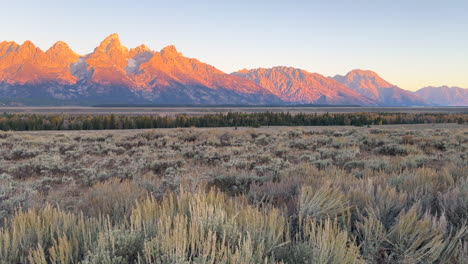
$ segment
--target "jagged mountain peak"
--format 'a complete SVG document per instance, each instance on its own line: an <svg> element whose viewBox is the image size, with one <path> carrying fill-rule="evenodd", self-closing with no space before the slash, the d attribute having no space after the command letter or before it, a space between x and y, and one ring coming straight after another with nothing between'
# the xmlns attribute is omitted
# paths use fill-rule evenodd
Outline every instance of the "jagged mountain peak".
<svg viewBox="0 0 468 264"><path fill-rule="evenodd" d="M297 68L289 66L277 65L279 66L274 66L269 68L263 67L248 69L245 68L242 70L236 72L249 72L268 71L304 71L304 70Z"/></svg>
<svg viewBox="0 0 468 264"><path fill-rule="evenodd" d="M33 53L41 51L42 53L42 51L40 48L36 47L34 43L32 41L28 40L26 40L19 46L18 51L20 53Z"/></svg>
<svg viewBox="0 0 468 264"><path fill-rule="evenodd" d="M298 68L290 66L286 66L278 65L280 66L275 66L271 68L262 68L260 69L265 69L269 70L270 69L274 70L289 71L305 71L305 70Z"/></svg>
<svg viewBox="0 0 468 264"><path fill-rule="evenodd" d="M53 46L49 48L46 52L47 55L51 65L59 65L65 68L64 69L64 70L68 68L71 64L77 62L80 56L71 49L68 44L62 41L57 41Z"/></svg>
<svg viewBox="0 0 468 264"><path fill-rule="evenodd" d="M302 77L306 74L315 74L306 71L302 69L296 68L289 66L274 66L270 68L263 68L263 67L252 69L243 69L232 74L237 75L241 74L262 75L266 75L268 76L273 74L274 75L287 75L293 78L298 78Z"/></svg>
<svg viewBox="0 0 468 264"><path fill-rule="evenodd" d="M129 54L128 65L125 69L126 73L129 74L134 73L139 70L141 64L148 62L154 55L154 52L148 47L144 44L142 44L134 48L130 49Z"/></svg>
<svg viewBox="0 0 468 264"><path fill-rule="evenodd" d="M103 40L102 43L111 43L115 42L120 43L120 37L118 33L112 33Z"/></svg>
<svg viewBox="0 0 468 264"><path fill-rule="evenodd" d="M318 73L312 73L302 69L289 66L276 66L270 69L264 69L274 72L280 72L285 74L294 75L295 75L295 78L302 77L306 74L312 75L316 75Z"/></svg>
<svg viewBox="0 0 468 264"><path fill-rule="evenodd" d="M354 69L347 73L345 76L341 77L340 75L336 75L335 78L339 78L346 79L348 83L349 82L359 83L362 85L370 87L374 86L383 87L393 87L394 85L386 81L380 76L375 72L370 70Z"/></svg>
<svg viewBox="0 0 468 264"><path fill-rule="evenodd" d="M250 71L246 68L244 68L238 71L237 72L243 74L245 74L249 72ZM234 74L235 72L231 73Z"/></svg>
<svg viewBox="0 0 468 264"><path fill-rule="evenodd" d="M374 105L378 102L383 105L422 105L422 100L415 94L397 87L385 81L373 71L361 70L354 70L343 76L327 77L301 69L287 66L277 66L272 68L244 69L231 74L226 74L213 66L193 58L184 57L172 44L157 52L153 51L143 44L129 50L121 43L119 35L115 33L105 38L90 54L80 57L64 41L58 41L44 53L30 41L26 41L20 45L14 42L0 42L0 98L18 97L32 99L39 95L56 99L76 100L78 104L92 101L97 102L101 100L107 103L125 102L182 103L238 103L256 104L290 102L296 103L342 104Z"/></svg>
<svg viewBox="0 0 468 264"><path fill-rule="evenodd" d="M95 50L94 52L110 53L115 52L121 52L128 53L128 48L122 45L120 39L119 35L117 33L113 33L104 39L100 44Z"/></svg>
<svg viewBox="0 0 468 264"><path fill-rule="evenodd" d="M80 56L72 50L68 44L62 41L58 41L45 52L48 54L54 54L58 55L61 53L66 53L67 55L72 54L78 56Z"/></svg>
<svg viewBox="0 0 468 264"><path fill-rule="evenodd" d="M173 57L182 56L182 53L179 52L175 46L176 45L169 45L165 47L160 51L160 54L164 57Z"/></svg>
<svg viewBox="0 0 468 264"><path fill-rule="evenodd" d="M285 66L278 66L270 68L260 68L249 70L241 70L232 74L255 82L261 86L266 88L271 92L287 102L304 103L339 104L375 105L375 102L351 90L334 80L316 73L311 73L302 69Z"/></svg>
<svg viewBox="0 0 468 264"><path fill-rule="evenodd" d="M21 46L26 47L34 47L34 48L36 47L34 43L30 40L25 40L21 45Z"/></svg>
<svg viewBox="0 0 468 264"><path fill-rule="evenodd" d="M370 76L375 77L379 75L375 72L370 70L357 69L353 69L346 75L355 75L366 76Z"/></svg>
<svg viewBox="0 0 468 264"><path fill-rule="evenodd" d="M132 58L137 55L140 54L147 52L152 52L152 51L149 47L144 44L142 44L134 48L130 49L129 53Z"/></svg>
<svg viewBox="0 0 468 264"><path fill-rule="evenodd" d="M118 34L114 33L104 39L96 49L86 58L86 62L88 66L95 69L104 68L114 68L119 72L114 74L121 75L124 68L128 65L129 53L128 48L122 45ZM100 72L94 74L100 75ZM110 75L110 73L106 73L106 75Z"/></svg>
<svg viewBox="0 0 468 264"><path fill-rule="evenodd" d="M44 52L30 41L26 41L16 48L14 52L8 53L0 60L0 83L5 82L14 85L40 85L44 83L54 83L58 85L68 85L76 83L76 79L71 73L69 68L71 64L78 60L79 55L72 51L65 42L60 41L56 43L45 52ZM10 45L10 49L16 45Z"/></svg>
<svg viewBox="0 0 468 264"><path fill-rule="evenodd" d="M18 43L14 41L4 41L0 42L0 47L8 45L8 46L14 44L14 45L18 45Z"/></svg>
<svg viewBox="0 0 468 264"><path fill-rule="evenodd" d="M399 105L403 106L414 105L427 105L428 103L423 99L417 95L409 91L400 88L381 78L376 72L368 70L353 70L344 75L337 75L332 78L349 88L361 94L379 102L379 104L386 106L395 106Z"/></svg>
<svg viewBox="0 0 468 264"><path fill-rule="evenodd" d="M71 49L67 43L63 41L59 40L60 41L55 42L53 46L50 46L52 47L48 49L50 50L51 49Z"/></svg>
<svg viewBox="0 0 468 264"><path fill-rule="evenodd" d="M1 42L0 43L0 57L1 57L10 52L15 51L19 48L19 44L13 41L3 41Z"/></svg>

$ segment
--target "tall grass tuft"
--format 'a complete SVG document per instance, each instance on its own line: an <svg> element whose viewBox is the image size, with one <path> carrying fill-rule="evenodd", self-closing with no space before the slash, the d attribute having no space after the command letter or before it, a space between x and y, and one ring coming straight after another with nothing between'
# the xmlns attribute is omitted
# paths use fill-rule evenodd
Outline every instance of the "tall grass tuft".
<svg viewBox="0 0 468 264"><path fill-rule="evenodd" d="M299 213L299 218L303 218L308 217L315 219L320 220L328 218L333 218L331 219L342 217L348 212L347 202L342 192L328 185L325 185L316 190L315 191L312 187L308 186L302 188L299 197L299 204L298 209Z"/></svg>

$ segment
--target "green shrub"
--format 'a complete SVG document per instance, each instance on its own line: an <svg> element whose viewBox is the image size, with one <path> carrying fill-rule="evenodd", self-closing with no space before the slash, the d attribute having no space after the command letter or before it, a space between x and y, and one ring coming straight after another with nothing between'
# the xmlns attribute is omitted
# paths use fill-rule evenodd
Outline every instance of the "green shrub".
<svg viewBox="0 0 468 264"><path fill-rule="evenodd" d="M184 163L184 161L182 160L156 160L149 164L148 167L150 169L156 173L161 173L163 172L170 167L177 168L181 167Z"/></svg>
<svg viewBox="0 0 468 264"><path fill-rule="evenodd" d="M380 147L376 149L376 152L382 155L397 156L406 156L408 155L408 151L406 147L396 144L392 144L388 145L385 145Z"/></svg>

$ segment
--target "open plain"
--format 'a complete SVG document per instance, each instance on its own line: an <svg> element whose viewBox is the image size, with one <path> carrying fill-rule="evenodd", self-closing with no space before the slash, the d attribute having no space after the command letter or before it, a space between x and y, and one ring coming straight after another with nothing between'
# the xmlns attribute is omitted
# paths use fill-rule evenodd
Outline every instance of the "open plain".
<svg viewBox="0 0 468 264"><path fill-rule="evenodd" d="M424 124L360 127L299 127L146 129L142 130L0 132L0 217L6 224L0 231L0 263L300 263L466 263L468 256L467 236L468 204L468 126L459 124Z"/></svg>

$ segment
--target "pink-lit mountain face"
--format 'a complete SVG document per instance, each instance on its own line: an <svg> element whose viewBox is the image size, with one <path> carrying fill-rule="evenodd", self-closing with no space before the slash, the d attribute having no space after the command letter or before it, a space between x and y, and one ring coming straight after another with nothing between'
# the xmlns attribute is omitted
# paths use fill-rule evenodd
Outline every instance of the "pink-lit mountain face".
<svg viewBox="0 0 468 264"><path fill-rule="evenodd" d="M428 87L422 88L415 92L418 95L428 101L436 105L445 106L468 106L468 88L450 87L446 86L434 87Z"/></svg>
<svg viewBox="0 0 468 264"><path fill-rule="evenodd" d="M20 45L13 42L0 42L0 82L4 82L10 84L16 84L20 85L27 84L38 84L48 82L56 82L60 84L76 84L77 78L70 73L69 68L70 64L78 60L79 56L70 49L66 43L58 42L45 52L38 48L31 41L27 41Z"/></svg>
<svg viewBox="0 0 468 264"><path fill-rule="evenodd" d="M29 41L19 45L13 42L0 42L0 99L11 98L33 98L61 100L80 104L93 103L169 103L240 104L256 104L281 103L280 99L261 86L241 78L224 73L212 66L190 58L185 57L173 46L169 46L158 52L153 51L144 45L139 46L130 50L122 45L117 34L111 34L90 54L81 56L72 51L65 42L58 42L45 53Z"/></svg>
<svg viewBox="0 0 468 264"><path fill-rule="evenodd" d="M143 103L170 104L292 104L302 103L373 106L377 105L390 106L427 105L429 101L435 104L466 105L466 92L459 92L455 89L441 89L442 95L429 96L435 92L423 92L413 93L402 89L387 82L371 71L353 70L345 76L328 77L291 67L277 67L266 69L242 70L231 74L227 74L208 64L183 56L173 45L156 52L143 45L130 49L122 45L117 34L112 34L103 40L92 53L84 55L77 54L65 43L60 41L44 52L29 40L20 45L14 42L0 42L0 104L33 104L64 105L68 104L83 105L112 103L139 104ZM446 101L440 102L435 99L446 98ZM458 99L455 103L448 103Z"/></svg>
<svg viewBox="0 0 468 264"><path fill-rule="evenodd" d="M295 103L340 104L376 105L376 101L360 94L348 88L336 81L316 73L311 73L300 69L289 67L275 67L267 69L262 68L250 70L242 70L231 74L254 82L265 88L270 92L287 102Z"/></svg>
<svg viewBox="0 0 468 264"><path fill-rule="evenodd" d="M377 101L380 105L387 106L422 106L430 104L418 95L406 90L400 88L386 81L373 71L363 70L352 70L344 76L337 75L332 78L349 88L369 98Z"/></svg>

